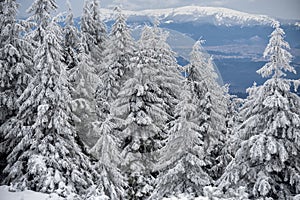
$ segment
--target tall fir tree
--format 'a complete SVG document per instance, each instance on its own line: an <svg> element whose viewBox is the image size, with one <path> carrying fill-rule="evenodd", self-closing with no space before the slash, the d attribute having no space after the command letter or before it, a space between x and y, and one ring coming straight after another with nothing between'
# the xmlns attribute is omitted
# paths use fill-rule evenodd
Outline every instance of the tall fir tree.
<svg viewBox="0 0 300 200"><path fill-rule="evenodd" d="M109 37L107 41L107 47L104 51L104 61L102 64L102 72L100 76L101 81L98 85L96 95L98 114L99 121L104 121L106 117L110 112L110 108L112 103L116 99L121 87L126 80L129 75L130 70L131 60L136 50L136 45L131 35L131 32L129 28L126 23L126 19L122 12L120 8L116 8L116 18L115 22L112 26L112 29Z"/></svg>
<svg viewBox="0 0 300 200"><path fill-rule="evenodd" d="M195 116L195 120L201 128L204 133L204 148L206 152L206 162L212 163L207 168L211 177L215 179L218 178L219 174L218 170L213 167L217 165L217 158L219 157L221 149L220 147L223 146L226 134L226 119L225 117L227 112L226 99L224 95L224 90L217 82L217 75L214 69L213 59L207 54L205 53L203 48L201 44L202 41L197 41L195 44L191 53L190 64L186 66L186 74L187 78L192 86L192 91L194 98L194 104L196 105L199 115Z"/></svg>
<svg viewBox="0 0 300 200"><path fill-rule="evenodd" d="M28 41L20 35L26 33L29 26L25 21L18 21L16 18L18 6L15 0L9 1L5 0L0 2L1 11L0 12L0 56L0 142L0 179L3 179L2 172L6 164L6 157L12 149L13 144L9 144L4 140L6 132L10 129L13 123L13 119L16 115L18 111L18 107L16 102L31 80L33 74L32 65L33 65L31 55L32 47Z"/></svg>
<svg viewBox="0 0 300 200"><path fill-rule="evenodd" d="M67 69L69 70L73 68L78 65L78 58L80 39L80 33L78 29L75 24L74 19L72 8L70 3L69 0L67 0L68 10L68 12L65 19L65 25L63 29L64 33L64 40L63 44L64 48L64 61L66 64L68 68Z"/></svg>
<svg viewBox="0 0 300 200"><path fill-rule="evenodd" d="M209 164L206 160L206 154L204 144L205 133L202 127L194 120L198 114L197 105L194 104L192 89L192 85L185 79L182 92L182 101L177 104L175 111L177 116L172 128L168 131L170 132L166 145L160 151L159 161L154 168L160 172L156 182L156 187L150 198L151 199L161 199L164 197L176 196L180 194L185 193L197 196L203 195L203 187L212 184L213 180L210 176L204 169Z"/></svg>
<svg viewBox="0 0 300 200"><path fill-rule="evenodd" d="M80 39L78 57L78 64L73 68L69 72L72 85L72 100L71 104L72 112L74 113L73 117L75 122L76 129L80 137L88 148L92 147L95 143L97 139L96 135L93 130L94 130L93 123L97 121L96 102L94 96L95 96L96 88L100 81L95 69L94 64L91 58L91 54L89 53L86 41L88 39L84 33Z"/></svg>
<svg viewBox="0 0 300 200"><path fill-rule="evenodd" d="M96 0L86 0L84 5L83 12L81 19L81 35L78 53L78 64L70 71L71 79L73 83L72 102L72 109L75 114L76 120L76 128L78 131L80 136L89 149L95 144L95 140L90 138L95 138L96 134L92 131L94 130L93 124L97 119L95 95L96 89L100 81L99 76L101 73L101 63L103 60L103 51L107 38L106 27L100 18L99 2Z"/></svg>
<svg viewBox="0 0 300 200"><path fill-rule="evenodd" d="M265 49L264 56L269 61L257 72L264 77L271 77L261 86L253 87L248 90L249 96L241 110L240 114L243 121L237 130L236 137L241 138L240 147L237 152L234 160L230 163L225 172L218 182L220 187L229 188L235 188L240 185L246 186L250 199L292 199L295 195L300 193L300 172L299 168L300 164L299 150L300 123L300 97L290 91L292 80L284 79L285 74L284 71L295 73L295 69L290 64L292 56L289 52L289 44L284 39L285 32L280 28L278 21L273 24L275 29L272 33L269 43Z"/></svg>
<svg viewBox="0 0 300 200"><path fill-rule="evenodd" d="M3 12L0 16L1 20L1 26L3 26L0 31L1 38L0 51L0 126L11 117L16 115L17 108L15 103L17 99L22 93L28 84L30 80L33 73L31 69L32 63L32 59L30 53L32 50L32 46L20 34L25 34L26 30L26 23L24 22L19 23L16 18L18 5L15 0L11 1L4 0L6 1L1 2Z"/></svg>
<svg viewBox="0 0 300 200"><path fill-rule="evenodd" d="M107 30L106 26L102 21L100 17L100 5L98 0L85 0L85 2L81 19L81 30L82 34L84 34L86 38L87 48L87 53L91 53L91 57L95 63L95 65L100 64L103 60L103 52L105 48L107 37ZM99 68L99 74L101 70Z"/></svg>
<svg viewBox="0 0 300 200"><path fill-rule="evenodd" d="M177 63L176 57L175 59L176 54L171 48L167 42L168 37L169 33L159 28L159 20L154 18L154 28L146 28L140 42L142 47L147 46L153 49L156 53L153 58L155 58L158 62L156 68L156 74L154 78L157 83L162 91L161 95L164 101L166 107L165 108L166 112L172 117L168 120L173 120L174 111L175 107L179 100L181 89L180 87L182 78L181 73L181 67Z"/></svg>
<svg viewBox="0 0 300 200"><path fill-rule="evenodd" d="M154 178L152 174L152 166L156 159L153 153L162 146L162 138L165 138L165 123L170 119L170 115L166 111L167 106L163 98L163 92L157 80L163 79L162 74L164 73L159 73L160 67L157 53L153 47L149 45L154 38L153 37L145 38L148 33L149 27L145 27L141 38L139 41L139 50L133 58L132 70L131 75L122 87L114 104L112 114L123 121L121 128L122 132L121 135L123 143L122 147L124 160L122 164L122 170L126 173L129 183L129 189L127 198L132 199L142 199L150 195L153 188L153 182Z"/></svg>
<svg viewBox="0 0 300 200"><path fill-rule="evenodd" d="M91 150L91 152L98 160L96 166L95 166L102 176L99 179L98 186L96 189L113 199L124 199L125 197L124 187L126 186L125 179L118 168L121 162L120 151L120 136L117 132L117 126L114 121L114 117L110 115L111 106L114 100L116 99L121 87L128 76L131 61L130 60L133 56L135 48L134 42L131 36L130 30L127 26L125 17L117 7L117 15L116 22L113 24L107 47L104 52L103 72L97 85L97 89L95 94L96 102L96 108L97 120L93 123L94 127L93 132L97 138L97 141Z"/></svg>
<svg viewBox="0 0 300 200"><path fill-rule="evenodd" d="M43 41L37 50L34 62L37 73L18 101L20 108L17 117L16 126L7 133L13 134L19 141L7 158L8 164L4 171L7 175L3 183L10 184L17 189L28 189L48 193L55 192L65 197L72 193L75 193L80 195L84 194L86 189L93 185L93 170L90 164L89 158L82 152L77 135L72 124L71 117L71 112L68 103L71 99L70 94L70 87L67 76L66 69L66 65L62 64L61 30L58 24L54 20L45 29Z"/></svg>

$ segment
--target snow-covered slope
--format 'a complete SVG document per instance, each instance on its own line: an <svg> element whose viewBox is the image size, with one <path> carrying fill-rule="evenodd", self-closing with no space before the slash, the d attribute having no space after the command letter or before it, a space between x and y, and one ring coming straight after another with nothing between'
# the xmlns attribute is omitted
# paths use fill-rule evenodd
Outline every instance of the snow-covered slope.
<svg viewBox="0 0 300 200"><path fill-rule="evenodd" d="M239 25L245 26L252 25L266 25L270 24L275 20L265 15L259 15L251 14L230 9L217 7L211 7L190 6L175 8L165 9L146 10L138 11L124 11L124 14L128 16L130 20L140 18L145 19L145 17L151 18L156 17L164 23L177 22L189 22L196 21L211 22L217 25L224 25L228 26ZM113 11L106 9L101 9L103 20L108 21L113 19Z"/></svg>
<svg viewBox="0 0 300 200"><path fill-rule="evenodd" d="M3 200L49 200L47 199L56 200L62 200L62 198L59 198L56 194L56 198L55 199L53 195L52 198L47 194L35 192L33 191L27 190L20 192L9 192L9 186L0 186L0 199Z"/></svg>

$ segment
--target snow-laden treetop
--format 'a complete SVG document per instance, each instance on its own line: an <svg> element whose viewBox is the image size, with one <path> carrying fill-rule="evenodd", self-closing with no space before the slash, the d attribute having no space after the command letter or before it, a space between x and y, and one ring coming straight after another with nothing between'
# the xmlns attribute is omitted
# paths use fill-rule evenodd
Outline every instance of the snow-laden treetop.
<svg viewBox="0 0 300 200"><path fill-rule="evenodd" d="M224 25L228 26L239 25L247 26L252 25L271 25L275 20L265 15L261 15L251 14L230 9L218 7L211 7L189 6L184 7L173 8L163 9L145 10L139 11L124 11L123 13L128 17L141 17L145 16L158 18L166 23L174 21L175 22L187 22L201 20L207 20L217 25ZM107 21L113 19L114 14L112 10L106 9L101 9L103 20Z"/></svg>

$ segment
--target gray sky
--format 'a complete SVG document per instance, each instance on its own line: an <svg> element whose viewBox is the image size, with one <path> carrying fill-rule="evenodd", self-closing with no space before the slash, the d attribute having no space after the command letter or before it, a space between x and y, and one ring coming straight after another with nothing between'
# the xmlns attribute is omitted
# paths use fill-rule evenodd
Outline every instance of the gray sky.
<svg viewBox="0 0 300 200"><path fill-rule="evenodd" d="M207 6L212 6L223 7L237 10L255 14L263 14L268 15L272 17L286 19L296 19L300 20L300 0L100 0L101 7L106 8L111 7L114 5L122 5L124 9L131 10L151 9L160 8L166 8L184 6L192 5ZM72 5L75 16L79 16L81 13L84 0L70 0ZM17 0L21 6L19 15L22 17L26 14L26 10L31 4L34 0ZM58 12L66 10L66 0L56 0L60 8Z"/></svg>

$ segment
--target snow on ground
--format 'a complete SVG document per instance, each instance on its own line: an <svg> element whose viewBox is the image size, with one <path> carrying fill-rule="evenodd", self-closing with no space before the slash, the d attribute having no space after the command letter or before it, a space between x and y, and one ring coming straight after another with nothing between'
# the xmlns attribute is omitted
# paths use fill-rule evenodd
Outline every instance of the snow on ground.
<svg viewBox="0 0 300 200"><path fill-rule="evenodd" d="M30 190L11 192L9 190L9 186L3 185L4 186L0 186L0 200L62 200L64 199L59 197L55 194L48 194L37 192L35 192ZM177 197L164 198L163 200L191 200L191 197L189 197L186 195L182 194ZM197 197L197 198L193 200L210 200L206 197Z"/></svg>
<svg viewBox="0 0 300 200"><path fill-rule="evenodd" d="M183 194L181 195L180 195L177 197L164 198L163 200L209 200L209 198L207 197L201 197L193 198Z"/></svg>
<svg viewBox="0 0 300 200"><path fill-rule="evenodd" d="M64 200L55 194L48 194L36 192L30 190L11 192L9 190L9 186L3 185L5 186L0 186L0 199L3 200Z"/></svg>

